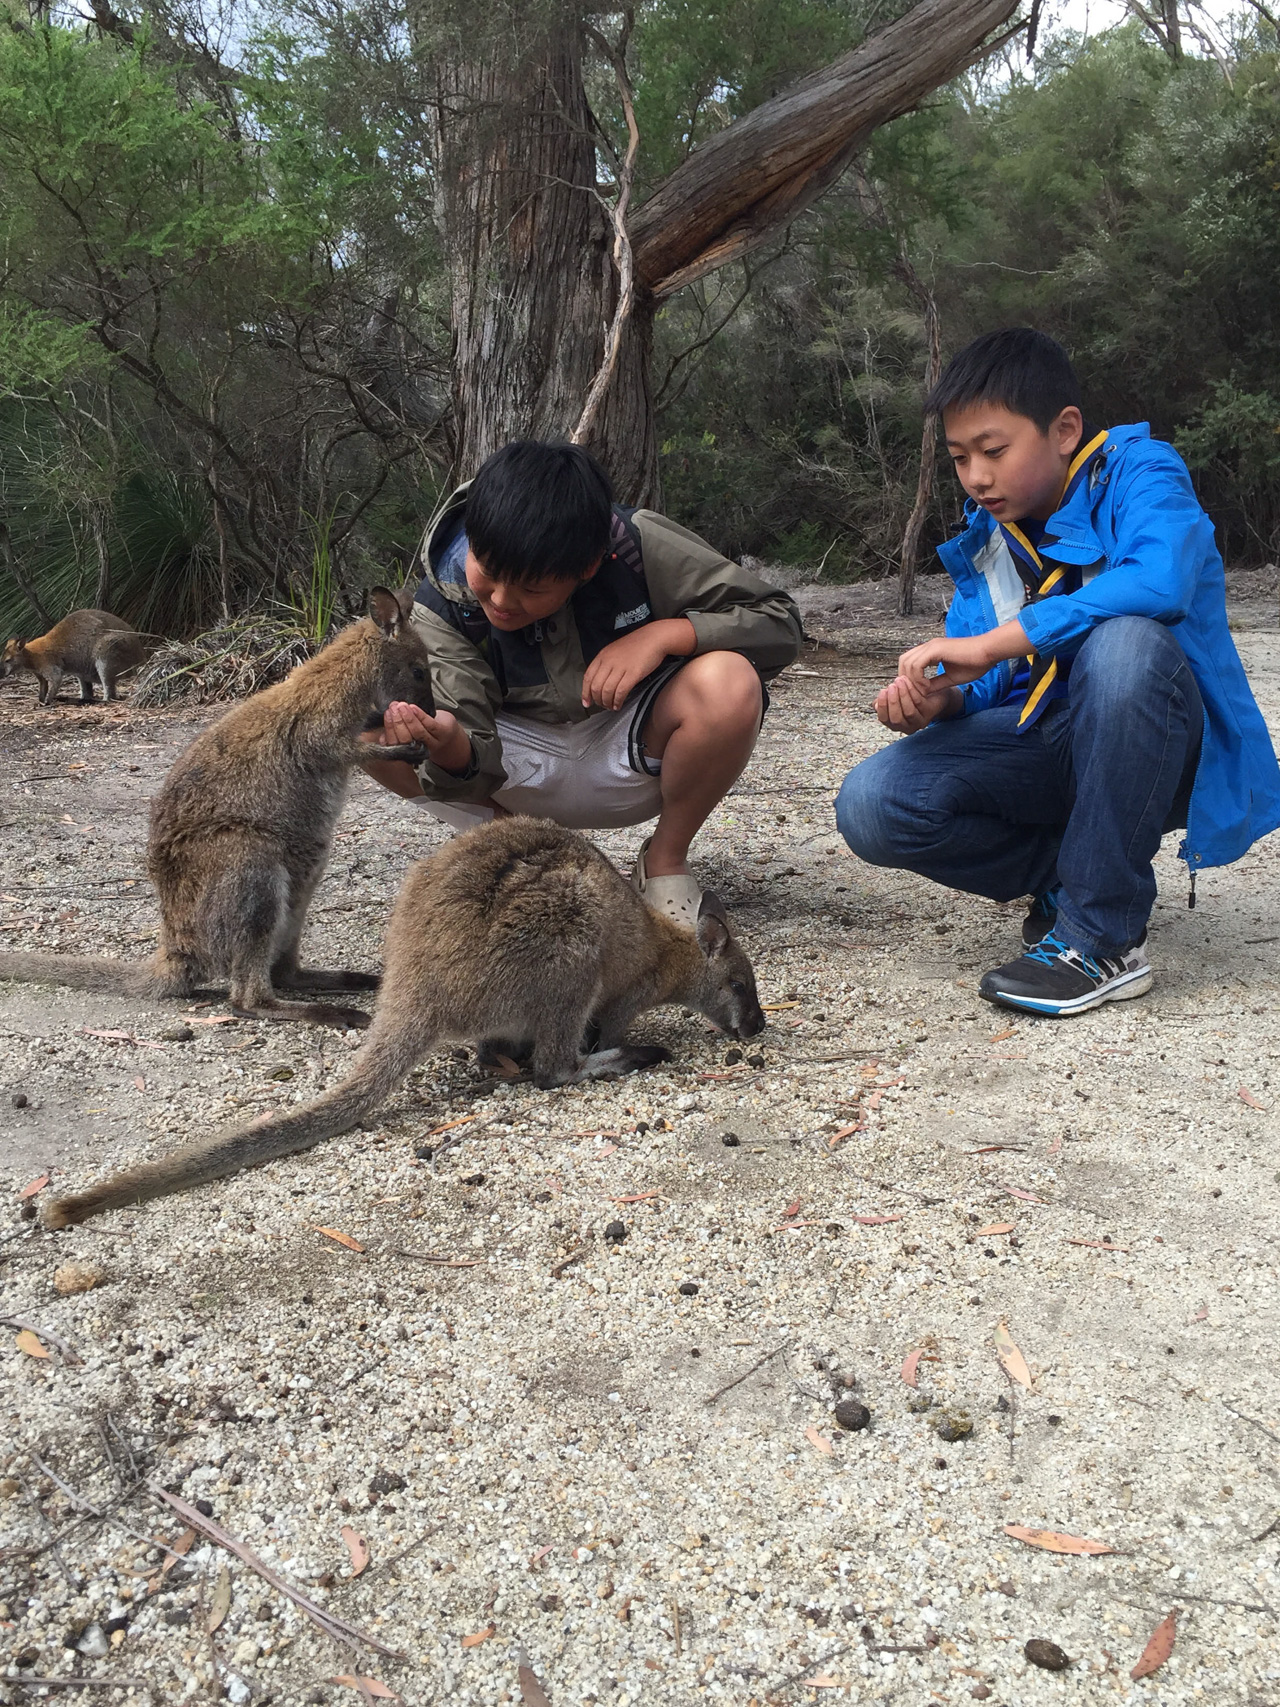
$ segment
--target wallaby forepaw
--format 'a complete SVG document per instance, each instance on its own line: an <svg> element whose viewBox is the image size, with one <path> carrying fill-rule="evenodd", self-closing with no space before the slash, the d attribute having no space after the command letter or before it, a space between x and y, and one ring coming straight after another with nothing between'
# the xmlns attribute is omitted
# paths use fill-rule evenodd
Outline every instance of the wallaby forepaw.
<svg viewBox="0 0 1280 1707"><path fill-rule="evenodd" d="M590 1054L582 1061L573 1077L575 1081L620 1076L665 1062L672 1058L670 1051L661 1046L651 1045L624 1045Z"/></svg>

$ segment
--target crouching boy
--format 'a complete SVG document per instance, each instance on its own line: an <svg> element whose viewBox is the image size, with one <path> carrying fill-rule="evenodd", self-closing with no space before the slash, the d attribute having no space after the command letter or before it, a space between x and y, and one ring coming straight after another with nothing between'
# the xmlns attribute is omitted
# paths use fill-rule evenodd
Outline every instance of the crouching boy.
<svg viewBox="0 0 1280 1707"><path fill-rule="evenodd" d="M689 927L695 923L702 890L687 866L691 840L742 771L755 745L765 704L764 683L797 657L803 631L793 601L660 514L614 505L607 475L584 450L567 445L526 441L509 444L488 458L472 481L451 496L420 547L414 620L431 653L436 715L398 703L385 714L385 739L422 742L429 756L416 771L403 762L368 766L381 782L457 827L470 827L502 811L546 817L570 828L605 829L659 820L639 853L634 881L651 905Z"/></svg>
<svg viewBox="0 0 1280 1707"><path fill-rule="evenodd" d="M1099 429L1084 420L1077 378L1063 349L1030 328L982 336L953 359L927 403L942 416L947 445L968 499L965 531L940 549L956 587L943 637L913 648L899 659L899 674L875 701L881 723L909 737L874 754L848 774L836 804L838 826L851 849L874 864L908 869L950 886L997 900L1033 897L1023 929L1024 954L983 976L979 992L993 1002L1060 1017L1147 992L1152 982L1146 927L1157 891L1152 861L1165 831L1186 829L1180 852L1192 874L1236 859L1280 821L1280 770L1227 626L1222 562L1180 456L1141 424Z"/></svg>

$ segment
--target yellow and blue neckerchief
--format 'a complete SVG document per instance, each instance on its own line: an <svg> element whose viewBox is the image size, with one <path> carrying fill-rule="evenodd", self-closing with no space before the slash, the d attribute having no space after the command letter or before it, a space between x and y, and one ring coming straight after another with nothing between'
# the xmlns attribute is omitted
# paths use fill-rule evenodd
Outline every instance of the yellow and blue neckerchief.
<svg viewBox="0 0 1280 1707"><path fill-rule="evenodd" d="M1034 544L1019 524L996 522L1029 593L1028 604L1050 596L1078 591L1083 573L1078 567L1044 562L1041 554L1044 538ZM1029 654L1025 701L1018 722L1019 732L1031 727L1052 699L1064 691L1066 672L1053 655ZM1065 488L1058 506L1061 510L1088 479L1109 435L1109 429L1094 434L1077 450L1069 466Z"/></svg>

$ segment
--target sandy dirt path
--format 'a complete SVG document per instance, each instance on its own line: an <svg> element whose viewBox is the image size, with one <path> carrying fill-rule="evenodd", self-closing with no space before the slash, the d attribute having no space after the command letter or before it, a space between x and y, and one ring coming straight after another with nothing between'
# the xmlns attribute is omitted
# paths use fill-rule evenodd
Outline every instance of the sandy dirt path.
<svg viewBox="0 0 1280 1707"><path fill-rule="evenodd" d="M904 634L875 588L804 596L817 646L780 680L756 760L698 845L699 871L723 893L757 965L770 1029L740 1052L676 1009L650 1015L635 1032L672 1048L671 1065L621 1082L548 1093L486 1079L468 1050L434 1056L366 1131L212 1187L51 1236L18 1219L17 1190L51 1167L61 1186L335 1082L357 1040L308 1027L215 1023L227 1010L0 985L0 1183L8 1199L0 1340L0 1700L40 1699L17 1678L72 1675L134 1682L91 1701L359 1702L343 1674L372 1675L410 1704L767 1702L1280 1703L1280 1384L1276 1356L1280 1165L1280 837L1202 879L1193 913L1172 837L1161 854L1151 995L1059 1025L1016 1018L976 999L977 978L1014 952L1021 913L854 862L836 837L829 802L847 767L886 738L868 709ZM154 938L155 909L141 864L147 799L205 714L35 708L30 692L0 688L0 943L140 957ZM313 961L372 968L399 877L446 832L362 780L353 791L309 933ZM146 1492L151 1482L199 1502L263 1561L404 1660L335 1641L240 1561L198 1536L176 1561L152 1543L186 1546L184 1521ZM1280 729L1274 573L1234 579L1237 641L1273 729ZM1174 1653L1149 1683L1129 1677L1150 1634L1177 1610ZM1112 1551L1061 1557L1010 1535L1008 1526L1064 1532ZM101 1271L101 1285L63 1297L54 1275L72 1261ZM1028 1640L1057 1643L1072 1662L1060 1675L1027 1662ZM995 1337L1001 1323L1025 1360L1028 1388L1001 1368ZM836 1396L867 1406L868 1428L840 1427ZM21 1324L45 1330L46 1358L19 1349ZM600 838L622 865L639 836Z"/></svg>

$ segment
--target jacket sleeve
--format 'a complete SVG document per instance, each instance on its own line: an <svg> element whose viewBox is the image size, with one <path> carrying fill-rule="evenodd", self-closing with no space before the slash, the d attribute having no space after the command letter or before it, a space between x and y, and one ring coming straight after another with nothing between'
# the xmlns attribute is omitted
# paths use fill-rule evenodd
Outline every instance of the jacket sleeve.
<svg viewBox="0 0 1280 1707"><path fill-rule="evenodd" d="M777 673L798 658L803 636L800 613L788 594L720 554L698 536L654 512L637 511L634 519L641 541L651 609L655 618L686 617L694 627L697 643L694 655L716 650L739 651L767 678Z"/></svg>
<svg viewBox="0 0 1280 1707"><path fill-rule="evenodd" d="M1000 703L1008 692L1014 667L1004 661L993 666L986 674L961 687L963 705L959 716L966 716ZM945 624L945 633L951 638L966 638L986 631L990 621L972 594L964 595L958 588L948 607Z"/></svg>
<svg viewBox="0 0 1280 1707"><path fill-rule="evenodd" d="M445 802L467 803L487 800L506 780L495 716L502 699L497 680L480 651L446 619L420 602L413 607L413 624L429 650L432 691L438 706L451 710L470 736L474 761L466 773L457 776L426 760L416 770L427 796Z"/></svg>
<svg viewBox="0 0 1280 1707"><path fill-rule="evenodd" d="M1137 615L1172 626L1185 619L1194 593L1198 567L1212 548L1212 525L1197 501L1186 466L1173 448L1158 441L1147 441L1141 458L1121 459L1115 473L1116 486L1111 502L1115 534L1108 567L1076 592L1027 606L1018 617L1037 652L1073 654L1098 624L1118 615Z"/></svg>

